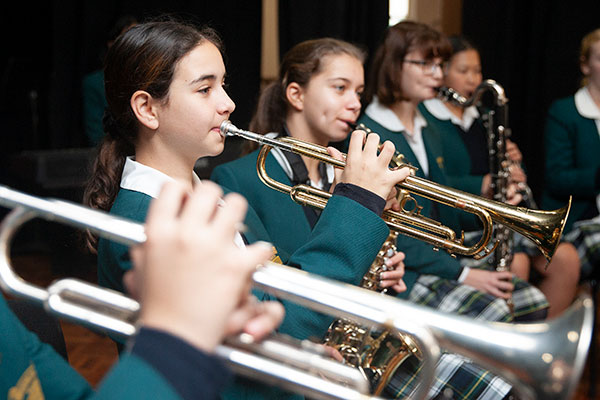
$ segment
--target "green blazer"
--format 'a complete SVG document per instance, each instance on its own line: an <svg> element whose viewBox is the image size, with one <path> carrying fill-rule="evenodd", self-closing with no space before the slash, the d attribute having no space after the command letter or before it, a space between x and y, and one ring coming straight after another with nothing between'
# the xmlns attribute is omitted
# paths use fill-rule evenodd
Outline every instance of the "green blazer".
<svg viewBox="0 0 600 400"><path fill-rule="evenodd" d="M572 227L573 223L581 219L590 207L596 207L596 197L600 192L596 182L596 176L600 167L600 140L597 128L594 120L582 116L578 113L573 96L554 101L549 110L546 121L545 134L546 160L546 173L545 188L542 201L544 209L555 209L564 206L567 202L569 195L573 195L573 202L565 230L567 233Z"/></svg>
<svg viewBox="0 0 600 400"><path fill-rule="evenodd" d="M243 194L247 199L260 218L272 238L277 249L287 252L293 252L306 243L310 236L310 227L301 206L295 203L288 195L276 191L265 186L258 177L256 171L258 150L237 160L220 165L214 169L211 179L233 191ZM416 240L401 235L398 240L401 250L407 253L407 270L404 279L408 290L398 296L405 299L420 274L432 274L454 279L460 274L461 268L453 259L432 251L430 246ZM291 181L273 156L269 154L266 161L266 168L270 176L287 185L291 185ZM351 235L363 235L364 231L363 220L359 220L360 226L355 223L349 227ZM359 283L367 268L362 271L358 272L354 280L355 284ZM336 234L339 236L340 247L343 243L344 232L338 230ZM450 262L452 266L448 267L444 261ZM320 216L319 223L323 221L323 215ZM369 212L370 217L375 214ZM355 244L361 243L355 240ZM336 280L340 278L333 276ZM412 264L408 260L413 260Z"/></svg>
<svg viewBox="0 0 600 400"><path fill-rule="evenodd" d="M17 399L58 399L62 400L91 398L108 399L145 399L150 398L179 399L179 396L161 374L139 357L132 355L124 355L103 381L97 392L94 392L85 379L80 375L59 355L48 345L40 342L37 336L25 328L8 307L4 297L0 294L0 323L2 327L2 334L0 338L0 391L4 398Z"/></svg>

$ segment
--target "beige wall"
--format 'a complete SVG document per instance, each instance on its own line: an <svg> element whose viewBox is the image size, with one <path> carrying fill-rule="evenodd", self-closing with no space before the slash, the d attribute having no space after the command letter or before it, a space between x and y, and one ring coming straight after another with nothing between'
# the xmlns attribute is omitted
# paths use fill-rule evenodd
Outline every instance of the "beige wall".
<svg viewBox="0 0 600 400"><path fill-rule="evenodd" d="M409 13L409 19L425 23L442 32L448 35L461 33L461 24L462 0L410 0Z"/></svg>
<svg viewBox="0 0 600 400"><path fill-rule="evenodd" d="M263 22L262 27L261 76L261 80L263 84L273 80L277 79L279 64L279 51L278 28L278 0L262 0L262 18Z"/></svg>
<svg viewBox="0 0 600 400"><path fill-rule="evenodd" d="M457 34L461 34L461 24L462 0L410 0L409 13L408 18L414 20L426 23L438 30L448 35ZM262 17L263 21L262 28L261 76L263 85L277 78L279 65L278 15L278 4L279 0L262 0Z"/></svg>

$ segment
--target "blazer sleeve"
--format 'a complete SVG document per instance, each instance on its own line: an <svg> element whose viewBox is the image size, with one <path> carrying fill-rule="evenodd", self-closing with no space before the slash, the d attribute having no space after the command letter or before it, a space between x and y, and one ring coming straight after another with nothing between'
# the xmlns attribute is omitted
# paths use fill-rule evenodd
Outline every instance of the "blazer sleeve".
<svg viewBox="0 0 600 400"><path fill-rule="evenodd" d="M380 216L347 197L334 195L324 209L307 242L291 255L288 264L300 267L304 271L358 286L390 231ZM297 338L322 337L335 317L315 312L293 302L282 300L287 313L280 327L281 332L291 334ZM272 299L272 297L262 294L263 299Z"/></svg>
<svg viewBox="0 0 600 400"><path fill-rule="evenodd" d="M579 167L576 161L578 156L581 157L577 150L575 142L578 133L576 124L565 109L565 100L553 103L549 110L546 123L546 187L549 193L560 198L572 195L581 198L594 198L598 193L595 183L597 168L590 166ZM590 155L590 157L597 157L597 155Z"/></svg>

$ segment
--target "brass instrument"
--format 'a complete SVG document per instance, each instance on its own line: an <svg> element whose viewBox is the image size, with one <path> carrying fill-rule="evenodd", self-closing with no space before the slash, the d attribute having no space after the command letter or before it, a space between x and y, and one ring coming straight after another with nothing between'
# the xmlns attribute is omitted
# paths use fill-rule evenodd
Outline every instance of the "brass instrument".
<svg viewBox="0 0 600 400"><path fill-rule="evenodd" d="M433 375L433 368L439 355L438 342L446 349L466 356L507 379L523 399L568 399L574 391L582 373L592 333L593 303L588 294L581 295L562 316L547 323L513 324L479 322L465 317L450 315L395 298L309 274L295 268L268 263L257 268L251 277L255 287L279 297L295 301L318 311L352 319L365 326L397 329L413 336L423 355L417 398L425 398ZM135 321L140 305L122 294L72 279L63 279L54 283L46 290L26 282L13 272L10 262L10 243L17 229L28 220L39 217L91 230L100 235L127 245L141 244L146 239L143 225L65 201L39 199L0 185L0 204L15 209L4 219L0 228L0 284L4 291L43 305L51 312L83 324L128 337L136 331ZM370 398L359 391L330 381L331 370L314 366L311 362L316 357L309 355L306 360L286 359L292 354L285 348L256 345L259 354L276 355L278 362L237 349L225 343L217 350L238 372L250 377L260 377L264 381L317 398L362 399ZM327 377L316 379L314 374L304 374L299 370L305 361L305 369ZM335 371L343 367L336 363Z"/></svg>
<svg viewBox="0 0 600 400"><path fill-rule="evenodd" d="M483 229L482 236L478 243L470 247L464 245L462 233L458 238L454 231L438 222L420 215L419 207L412 196L404 196L400 201L402 212L384 211L383 217L390 228L402 234L433 244L435 248L442 248L453 254L471 256L477 259L484 257L491 253L497 244L487 247L491 239L493 228L493 222L500 223L521 234L536 244L549 262L559 243L567 218L571 203L571 198L565 207L552 211L534 210L513 206L440 185L425 179L411 175L396 186L400 189L476 215L482 221ZM330 193L304 185L289 186L273 179L267 174L265 166L266 158L272 147L317 159L338 168L344 168L346 163L330 156L325 147L320 146L289 137L272 139L259 134L237 128L230 121L224 121L221 125L221 133L225 136L239 136L245 139L257 142L262 145L257 162L257 171L261 180L270 188L289 194L297 203L323 209L331 195ZM410 204L415 206L411 209L405 209ZM411 165L401 164L405 166L414 169Z"/></svg>
<svg viewBox="0 0 600 400"><path fill-rule="evenodd" d="M0 185L0 205L14 209L0 224L0 286L6 292L44 306L51 313L78 323L124 338L134 335L138 328L135 324L140 308L140 304L118 292L75 279L62 279L53 283L46 289L28 283L14 273L10 261L10 244L15 233L25 222L38 217L90 230L103 237L130 246L143 243L147 238L142 224L72 203L55 199L41 199ZM378 399L369 395L369 383L357 369L330 359L321 347L307 341L301 341L279 335L257 343L247 334L227 338L224 344L217 347L216 352L238 374L317 399ZM395 331L399 328L415 337L426 358L422 384L415 398L424 399L434 376L436 363L439 356L439 348L428 330L416 325L402 322L398 315L378 306L379 296L367 292L366 297L361 289L310 274L294 268L272 263L257 267L253 275L254 285L261 290L308 307L320 312L359 321L365 326Z"/></svg>

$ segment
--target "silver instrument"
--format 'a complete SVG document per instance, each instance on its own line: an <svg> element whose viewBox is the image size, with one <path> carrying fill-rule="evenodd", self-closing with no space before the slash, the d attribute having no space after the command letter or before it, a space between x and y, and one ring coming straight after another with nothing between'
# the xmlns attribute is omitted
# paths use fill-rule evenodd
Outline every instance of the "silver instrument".
<svg viewBox="0 0 600 400"><path fill-rule="evenodd" d="M317 311L355 320L366 326L395 329L413 336L423 355L423 368L419 376L420 383L415 398L424 398L433 377L433 368L439 355L438 343L449 351L462 354L507 379L524 399L568 399L573 392L581 376L592 333L593 305L589 295L580 296L562 316L549 322L518 325L475 321L471 319L447 314L394 298L306 273L298 269L268 263L257 268L252 277L255 287L279 297L295 301ZM10 261L10 243L15 232L26 221L38 217L90 230L109 239L128 245L142 244L146 238L143 225L65 201L39 199L0 185L0 205L14 209L0 225L0 285L5 292L42 304L51 312L83 324L127 337L136 333L135 319L141 305L119 293L72 279L63 279L53 284L46 290L26 282L13 272ZM325 377L314 381L315 373L305 379L301 371L281 372L291 364L303 364L296 359L286 364L289 354L286 349L281 354L276 347L256 351L259 357L224 343L217 351L237 372L249 377L258 376L264 381L317 398L365 399L370 397L356 389L331 381L331 370L317 370L311 363L314 354L309 355L307 369ZM263 354L276 354L279 359L272 363Z"/></svg>

